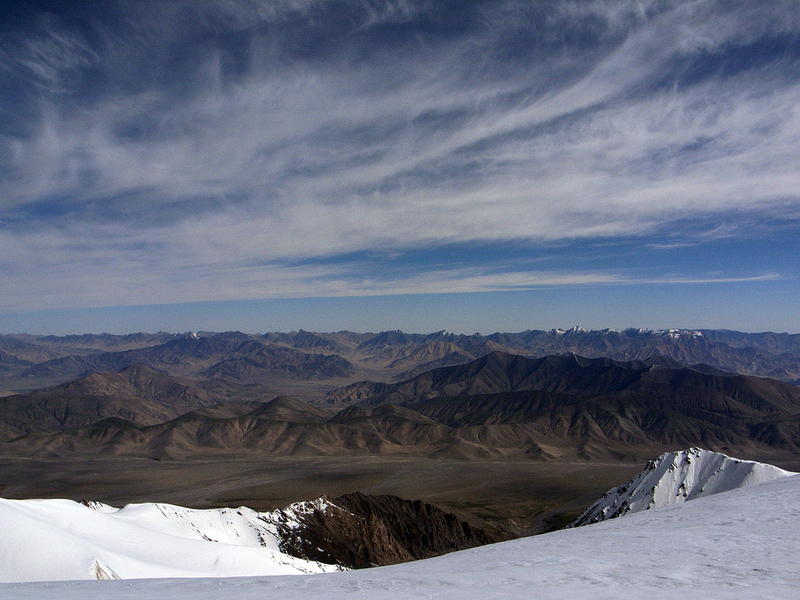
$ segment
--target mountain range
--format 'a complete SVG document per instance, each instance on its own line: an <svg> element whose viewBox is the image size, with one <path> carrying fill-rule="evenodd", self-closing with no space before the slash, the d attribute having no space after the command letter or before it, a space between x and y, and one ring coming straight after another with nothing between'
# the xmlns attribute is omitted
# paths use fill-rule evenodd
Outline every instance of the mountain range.
<svg viewBox="0 0 800 600"><path fill-rule="evenodd" d="M314 455L405 454L466 459L502 458L638 459L676 446L704 445L714 450L792 456L800 450L800 388L782 381L691 369L662 358L626 362L607 359L591 359L571 354L532 359L496 351L464 365L438 368L399 383L361 382L333 390L311 403L284 396L258 402L230 401L230 383L176 379L143 366L130 367L116 374L94 374L61 386L0 400L6 451L47 456L98 452L155 458L195 456L203 453L252 452L274 456Z"/></svg>
<svg viewBox="0 0 800 600"><path fill-rule="evenodd" d="M565 330L463 335L444 332L411 335L400 331L314 333L301 330L288 333L247 334L239 332L174 334L170 333L115 335L110 334L62 336L0 335L0 390L25 391L64 383L93 372L117 372L136 363L174 376L201 379L223 377L236 383L259 384L274 395L291 394L309 400L334 387L366 379L383 382L403 381L437 367L464 364L495 351L530 357L570 353L592 358L604 357L620 361L646 360L657 356L688 366L704 365L715 370L796 382L800 379L800 334L770 333L751 334L724 330L643 330L639 329L588 331L577 327Z"/></svg>
<svg viewBox="0 0 800 600"><path fill-rule="evenodd" d="M218 405L233 395L239 396L239 388L224 381L214 380L197 381L175 377L138 365L132 365L117 373L92 373L71 382L21 395L12 395L0 398L0 434L6 438L29 433L46 433L93 423L105 418L119 418L138 425L152 425L173 419L192 410ZM246 400L229 404L229 409L240 412L255 408L261 403L249 404ZM218 407L215 414L223 414Z"/></svg>
<svg viewBox="0 0 800 600"><path fill-rule="evenodd" d="M43 382L32 374L90 368L71 380L0 396L0 460L4 493L10 497L53 496L68 488L71 498L96 497L110 503L150 500L213 507L236 501L265 511L308 497L368 491L440 502L472 526L505 537L551 530L571 521L618 476L627 479L642 460L679 447L697 446L796 469L800 448L800 388L788 381L736 373L733 365L711 359L736 353L780 357L786 365L795 354L795 336L711 331L589 332L578 330L466 336L393 332L373 334L299 332L258 335L240 333L150 334L62 337L0 336L6 388ZM580 346L583 351L636 354L635 358L593 357L570 351L535 356L535 348L558 343L558 349ZM715 350L706 354L686 354L692 347ZM512 474L525 472L532 479L517 482Z"/></svg>

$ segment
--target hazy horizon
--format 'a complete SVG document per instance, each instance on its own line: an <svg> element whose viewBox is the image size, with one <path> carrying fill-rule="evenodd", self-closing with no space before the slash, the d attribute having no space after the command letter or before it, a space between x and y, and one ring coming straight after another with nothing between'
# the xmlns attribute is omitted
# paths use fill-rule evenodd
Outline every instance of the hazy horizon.
<svg viewBox="0 0 800 600"><path fill-rule="evenodd" d="M704 327L690 328L607 327L603 328L587 328L577 324L569 327L531 328L512 330L508 329L463 331L446 329L404 329L400 328L388 329L356 329L346 328L312 329L301 327L290 329L250 329L246 328L216 329L191 328L187 329L158 329L124 330L113 331L102 327L95 330L79 331L66 329L61 333L22 331L4 331L0 333L5 336L64 337L86 335L109 335L120 336L140 334L203 335L217 335L227 333L241 333L248 335L285 334L303 332L324 335L333 335L345 333L360 335L375 335L387 332L396 331L409 335L421 335L425 336L439 334L461 336L490 336L494 334L504 334L515 335L529 331L554 332L559 331L567 333L576 328L589 333L600 333L608 331L623 333L627 331L659 332L680 331L690 332L695 331L730 331L735 333L750 334L772 333L780 335L800 335L792 332L771 330L747 331L724 328L708 328Z"/></svg>

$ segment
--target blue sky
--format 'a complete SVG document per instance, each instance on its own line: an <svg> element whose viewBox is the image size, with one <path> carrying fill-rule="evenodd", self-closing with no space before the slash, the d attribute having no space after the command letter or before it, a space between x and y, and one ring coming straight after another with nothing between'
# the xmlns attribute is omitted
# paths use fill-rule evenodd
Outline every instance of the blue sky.
<svg viewBox="0 0 800 600"><path fill-rule="evenodd" d="M60 333L151 330L449 330L468 333L559 327L714 327L800 332L800 4L794 1L626 1L558 0L534 2L360 1L111 0L102 2L5 2L0 10L0 332Z"/></svg>

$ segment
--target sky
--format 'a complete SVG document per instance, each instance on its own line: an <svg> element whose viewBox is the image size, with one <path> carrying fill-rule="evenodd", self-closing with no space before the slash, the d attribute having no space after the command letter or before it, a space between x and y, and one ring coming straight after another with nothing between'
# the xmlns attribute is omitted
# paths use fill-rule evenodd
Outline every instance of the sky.
<svg viewBox="0 0 800 600"><path fill-rule="evenodd" d="M697 327L800 332L800 4L793 0L674 0L411 1L327 0L0 1L0 332L54 333L211 330L288 331L384 330L482 332L569 327Z"/></svg>

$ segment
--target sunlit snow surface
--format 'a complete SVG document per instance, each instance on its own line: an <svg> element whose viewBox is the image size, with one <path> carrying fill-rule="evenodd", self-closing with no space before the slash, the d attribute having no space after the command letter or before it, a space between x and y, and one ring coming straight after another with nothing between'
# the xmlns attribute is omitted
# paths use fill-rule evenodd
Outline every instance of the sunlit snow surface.
<svg viewBox="0 0 800 600"><path fill-rule="evenodd" d="M284 510L262 513L243 507L236 509L196 510L167 504L132 504L120 509L93 502L86 505L68 500L0 500L0 582L96 579L123 579L155 577L194 577L305 574L339 570L334 566L298 559L282 553L279 548L278 528L291 529L297 525L295 518L298 512L324 507L324 500L293 505Z"/></svg>
<svg viewBox="0 0 800 600"><path fill-rule="evenodd" d="M733 458L723 454L698 448L691 448L686 450L666 453L648 462L646 468L624 484L609 491L582 514L573 526L585 525L656 507L661 507L785 477L794 474L771 465Z"/></svg>
<svg viewBox="0 0 800 600"><path fill-rule="evenodd" d="M317 600L363 598L373 600L407 598L467 599L512 598L791 598L800 597L800 476L776 468L697 449L662 455L626 484L604 496L597 506L631 506L626 517L535 537L454 553L440 558L369 570L288 577L281 575L327 568L282 555L277 546L276 527L292 527L299 512L325 508L324 504L302 503L274 513L257 513L248 509L196 510L160 504L131 505L119 510L98 503L89 507L68 501L0 501L1 545L0 572L4 579L75 579L75 567L87 576L181 576L185 579L0 584L0 598L72 600L101 598L177 600L214 599L229 600L313 598ZM199 575L232 575L254 572L272 577L190 578Z"/></svg>
<svg viewBox="0 0 800 600"><path fill-rule="evenodd" d="M301 599L327 600L421 598L483 600L494 598L598 599L607 598L800 598L800 476L792 476L668 507L650 510L601 523L464 551L429 560L388 567L320 575L260 578L76 582L0 585L0 597L24 600L63 600L126 599L188 600L211 599L232 600Z"/></svg>

